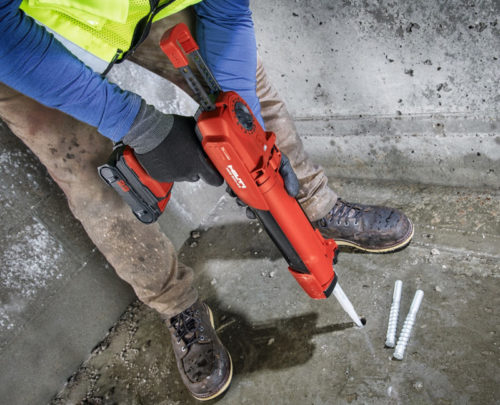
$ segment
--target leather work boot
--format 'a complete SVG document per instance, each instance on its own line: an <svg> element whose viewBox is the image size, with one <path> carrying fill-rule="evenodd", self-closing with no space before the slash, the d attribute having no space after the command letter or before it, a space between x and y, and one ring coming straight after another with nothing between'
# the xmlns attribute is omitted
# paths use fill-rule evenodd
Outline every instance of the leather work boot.
<svg viewBox="0 0 500 405"><path fill-rule="evenodd" d="M313 222L313 226L318 229L324 237L334 239L339 246L350 246L368 252L390 252L405 246L411 241L414 231L412 222L401 212L395 209L379 206L356 204L343 201L339 198L326 216L317 221Z"/></svg>
<svg viewBox="0 0 500 405"><path fill-rule="evenodd" d="M230 385L233 370L231 358L228 352L222 344L215 332L212 312L206 304L198 300L195 304L169 320L167 324L171 334L173 348L181 378L192 395L199 400L210 400L222 394Z"/></svg>

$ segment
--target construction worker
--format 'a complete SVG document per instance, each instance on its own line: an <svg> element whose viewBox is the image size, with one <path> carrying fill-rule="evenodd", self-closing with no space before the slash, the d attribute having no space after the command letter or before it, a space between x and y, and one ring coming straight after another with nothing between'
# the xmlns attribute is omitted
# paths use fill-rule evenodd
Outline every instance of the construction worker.
<svg viewBox="0 0 500 405"><path fill-rule="evenodd" d="M123 90L100 75L127 57L184 88L183 80L169 65L157 44L158 33L182 20L193 28L195 18L197 38L203 56L224 90L236 90L247 102L262 125L276 133L278 145L291 162L283 161L282 172L289 193L295 195L313 224L325 237L334 238L339 245L349 245L365 251L382 252L392 251L408 244L413 235L413 225L403 213L391 208L347 203L329 188L323 170L308 159L284 104L271 84L257 55L254 29L248 0L119 0L107 1L71 0L3 0L0 4L0 83L0 116L10 128L38 157L67 196L70 208L95 244L122 278L132 285L139 299L160 313L171 333L174 352L182 379L193 396L201 400L212 399L226 390L232 378L232 364L229 354L215 334L209 307L198 299L191 270L178 261L174 248L157 224L146 226L137 221L126 204L98 177L96 168L108 159L114 142L121 141L133 148L138 159L150 175L161 181L195 181L200 178L215 186L223 181L208 162L196 138L193 118L164 114L146 103L136 94Z"/></svg>

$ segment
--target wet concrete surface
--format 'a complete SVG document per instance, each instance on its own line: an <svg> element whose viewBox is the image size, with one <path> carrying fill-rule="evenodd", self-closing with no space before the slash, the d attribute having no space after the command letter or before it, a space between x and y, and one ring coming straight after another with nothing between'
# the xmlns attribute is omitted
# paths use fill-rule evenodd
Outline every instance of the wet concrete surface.
<svg viewBox="0 0 500 405"><path fill-rule="evenodd" d="M336 267L341 285L360 315L366 317L367 323L363 330L357 329L333 298L321 301L310 300L288 273L285 263L257 222L249 222L232 200L224 199L201 229L199 238L188 240L180 253L181 260L195 269L200 294L214 310L217 328L234 361L234 379L229 391L216 403L329 404L345 403L396 404L494 404L499 398L499 289L500 199L499 194L443 187L399 185L394 183L343 180L334 184L346 199L395 204L405 210L415 223L415 238L409 247L392 254L365 254L343 249ZM95 404L194 404L178 376L166 328L155 313L138 302L130 307L110 333L54 400L52 404L82 403ZM394 282L398 279L404 280L399 331L416 289L423 289L425 296L403 361L392 360L392 349L383 348Z"/></svg>

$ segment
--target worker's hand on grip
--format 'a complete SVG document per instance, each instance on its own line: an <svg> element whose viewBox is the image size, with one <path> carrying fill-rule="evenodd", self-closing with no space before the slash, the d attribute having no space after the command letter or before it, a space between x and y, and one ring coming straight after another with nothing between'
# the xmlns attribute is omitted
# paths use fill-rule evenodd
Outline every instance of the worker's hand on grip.
<svg viewBox="0 0 500 405"><path fill-rule="evenodd" d="M279 171L284 181L286 192L291 196L295 198L299 192L299 182L297 177L295 173L287 156L283 153L282 153L280 166Z"/></svg>
<svg viewBox="0 0 500 405"><path fill-rule="evenodd" d="M193 182L202 179L209 184L215 186L220 186L223 182L222 178L208 159L202 148L195 132L195 120L190 117L163 114L143 101L141 108L128 134L123 138L123 142L131 147L134 151L137 159L150 176L156 180L162 182L186 181Z"/></svg>

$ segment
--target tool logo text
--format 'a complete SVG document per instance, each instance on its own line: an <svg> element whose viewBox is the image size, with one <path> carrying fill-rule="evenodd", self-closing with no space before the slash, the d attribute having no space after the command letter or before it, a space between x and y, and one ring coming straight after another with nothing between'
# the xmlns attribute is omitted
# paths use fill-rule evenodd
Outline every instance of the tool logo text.
<svg viewBox="0 0 500 405"><path fill-rule="evenodd" d="M232 165L228 165L226 168L226 170L230 175L236 184L238 188L243 189L247 188L246 187L245 183L243 181L240 177L236 170L234 169Z"/></svg>

